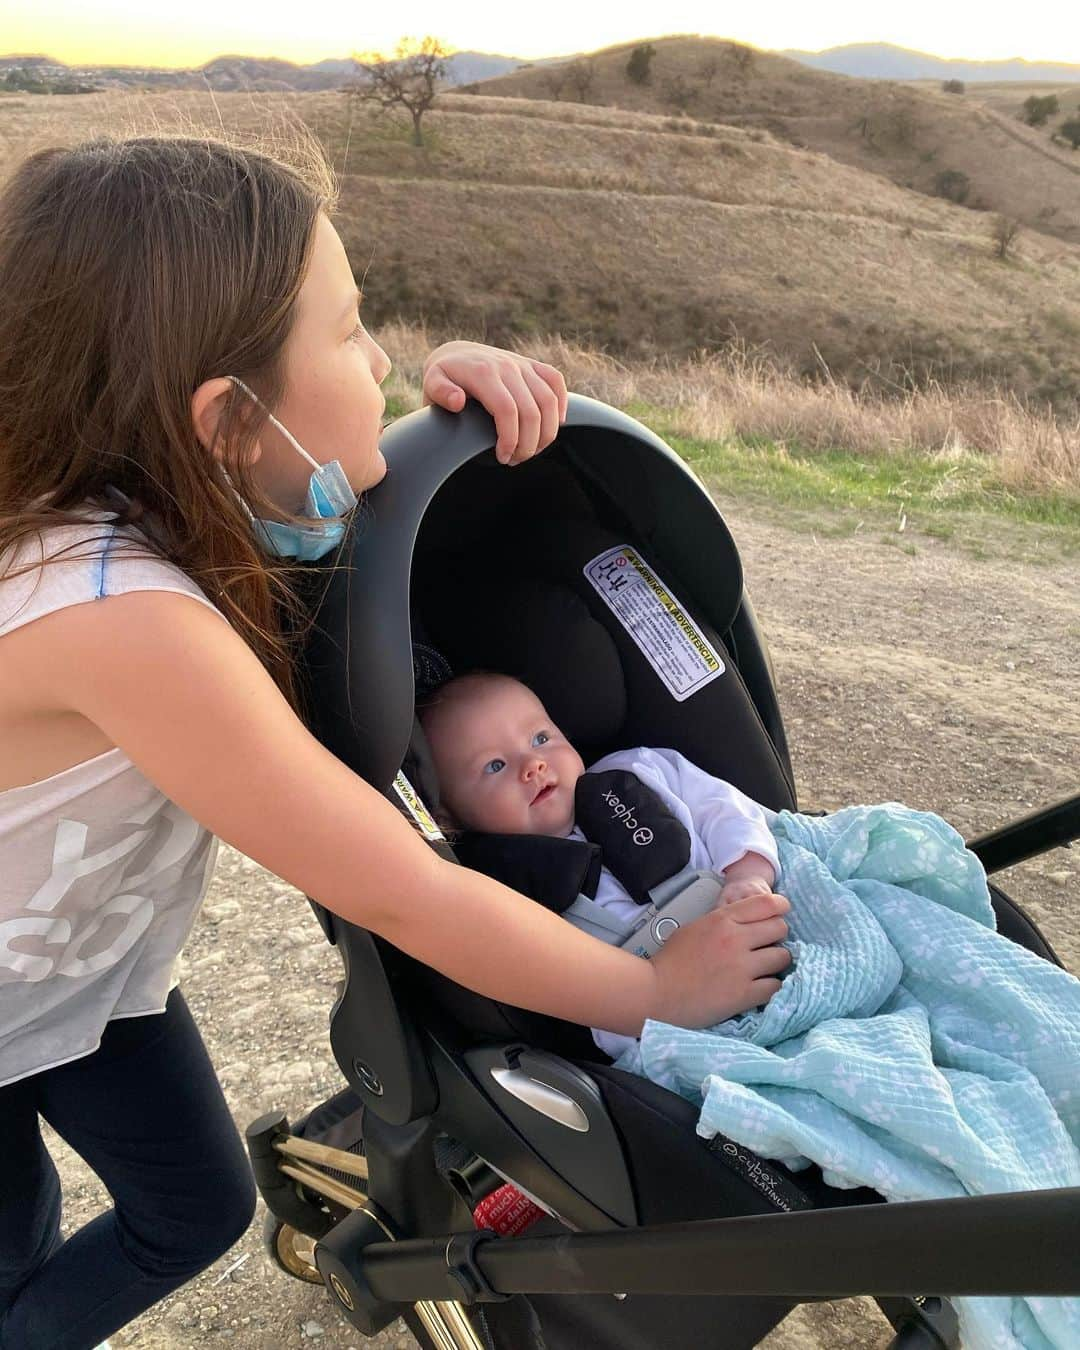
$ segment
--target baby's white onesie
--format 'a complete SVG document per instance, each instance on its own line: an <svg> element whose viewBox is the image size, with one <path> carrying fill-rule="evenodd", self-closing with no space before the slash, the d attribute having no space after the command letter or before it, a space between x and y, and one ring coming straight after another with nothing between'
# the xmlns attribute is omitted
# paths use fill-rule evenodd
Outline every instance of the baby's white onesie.
<svg viewBox="0 0 1080 1350"><path fill-rule="evenodd" d="M721 871L749 851L767 858L779 872L777 849L768 825L776 814L754 802L734 786L703 771L674 750L641 747L611 753L590 766L590 773L616 769L631 771L653 790L687 829L691 840L690 867ZM640 913L640 907L606 867L601 873L595 901L622 919L633 919ZM598 1047L614 1059L635 1042L634 1038L594 1028L592 1034ZM583 840L585 836L575 827L569 837Z"/></svg>

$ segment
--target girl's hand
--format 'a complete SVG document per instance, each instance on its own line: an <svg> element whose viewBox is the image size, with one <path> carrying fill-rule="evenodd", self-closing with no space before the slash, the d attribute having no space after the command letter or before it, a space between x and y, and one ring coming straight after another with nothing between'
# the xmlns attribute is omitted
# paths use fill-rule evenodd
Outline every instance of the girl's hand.
<svg viewBox="0 0 1080 1350"><path fill-rule="evenodd" d="M504 464L517 464L530 458L554 440L567 412L567 392L564 377L554 367L501 349L469 341L453 341L436 348L426 359L423 374L423 404L434 404L454 413L463 410L467 396L475 398L495 419L498 437L495 449L497 458Z"/></svg>
<svg viewBox="0 0 1080 1350"><path fill-rule="evenodd" d="M776 894L757 894L712 911L675 932L649 963L657 982L651 1018L686 1027L707 1027L766 1003L780 989L780 976L792 960L788 950L778 945L789 933L783 916L791 907L786 898Z"/></svg>

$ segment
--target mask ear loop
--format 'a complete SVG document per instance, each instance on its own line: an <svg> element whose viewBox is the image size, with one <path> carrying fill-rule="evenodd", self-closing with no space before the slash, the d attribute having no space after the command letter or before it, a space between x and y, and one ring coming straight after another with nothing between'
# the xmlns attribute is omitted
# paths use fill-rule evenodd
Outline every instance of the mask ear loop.
<svg viewBox="0 0 1080 1350"><path fill-rule="evenodd" d="M316 472L324 467L312 457L288 430L270 411L246 384L237 377L231 375L226 378L231 380L257 404L266 414L271 423L281 432L293 447Z"/></svg>

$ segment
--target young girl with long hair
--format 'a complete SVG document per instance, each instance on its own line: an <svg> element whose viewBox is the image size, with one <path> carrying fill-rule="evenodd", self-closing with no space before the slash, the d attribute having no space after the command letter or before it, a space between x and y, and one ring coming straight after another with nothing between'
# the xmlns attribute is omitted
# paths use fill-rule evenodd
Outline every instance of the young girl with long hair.
<svg viewBox="0 0 1080 1350"><path fill-rule="evenodd" d="M324 905L474 990L556 1016L635 1035L647 1016L690 1026L763 1002L778 985L783 901L766 895L750 913L710 915L648 963L588 938L518 893L437 857L392 805L317 743L298 718L293 666L295 635L302 625L295 561L329 555L358 496L386 472L378 446L389 360L359 321L354 275L331 219L332 183L318 163L306 167L202 137L133 137L35 153L14 171L0 199L0 1157L0 1346L88 1348L217 1259L250 1223L254 1194L244 1154L201 1040L173 979L173 965L200 906L220 837ZM496 417L500 459L521 461L552 441L565 411L565 384L552 367L477 344L451 342L430 354L424 372L425 399L457 412L472 395ZM115 1206L61 1243L59 1181L39 1131L44 1117L105 1182Z"/></svg>

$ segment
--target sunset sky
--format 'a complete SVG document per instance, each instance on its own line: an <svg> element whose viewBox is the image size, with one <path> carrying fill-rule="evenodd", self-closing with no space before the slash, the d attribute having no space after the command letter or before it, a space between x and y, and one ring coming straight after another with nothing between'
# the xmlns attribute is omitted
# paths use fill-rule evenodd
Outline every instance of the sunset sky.
<svg viewBox="0 0 1080 1350"><path fill-rule="evenodd" d="M279 57L302 64L367 50L390 50L401 35L435 34L451 46L530 58L564 54L667 33L698 33L735 39L758 47L819 49L854 42L888 42L945 56L978 59L1025 58L1080 63L1080 10L1075 6L962 4L923 0L885 7L835 0L817 6L785 0L759 0L755 5L722 7L713 0L671 0L654 11L629 6L622 0L545 0L541 5L453 5L421 0L405 5L366 5L334 0L228 0L190 0L158 10L143 0L0 0L0 53L44 53L66 63L196 66L224 53Z"/></svg>

